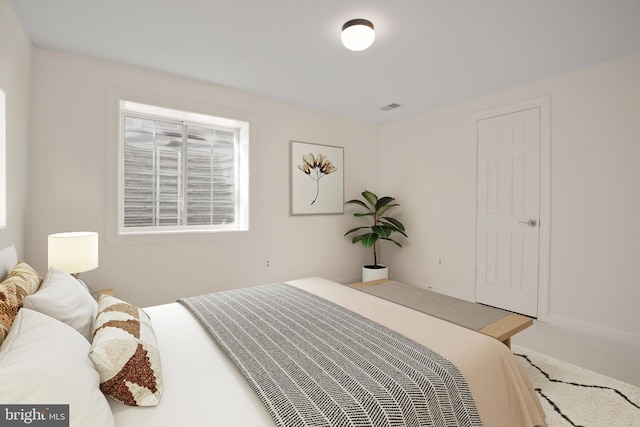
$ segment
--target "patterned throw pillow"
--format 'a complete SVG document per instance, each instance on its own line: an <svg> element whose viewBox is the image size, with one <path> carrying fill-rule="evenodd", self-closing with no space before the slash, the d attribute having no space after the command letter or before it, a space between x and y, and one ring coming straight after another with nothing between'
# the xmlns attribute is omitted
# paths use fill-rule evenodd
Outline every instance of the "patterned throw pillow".
<svg viewBox="0 0 640 427"><path fill-rule="evenodd" d="M20 261L0 284L0 343L2 343L6 337L20 308L21 308L25 297L36 292L42 281L42 279L36 271L26 263Z"/></svg>
<svg viewBox="0 0 640 427"><path fill-rule="evenodd" d="M104 393L129 406L155 406L159 402L163 385L160 358L157 342L149 317L140 309L109 295L102 295L98 302L98 314L94 323L94 330L90 356L100 376L100 388Z"/></svg>

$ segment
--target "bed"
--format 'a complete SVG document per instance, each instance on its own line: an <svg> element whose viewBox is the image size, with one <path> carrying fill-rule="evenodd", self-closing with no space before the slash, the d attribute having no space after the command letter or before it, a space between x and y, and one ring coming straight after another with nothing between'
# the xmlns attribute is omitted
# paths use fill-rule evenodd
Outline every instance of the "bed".
<svg viewBox="0 0 640 427"><path fill-rule="evenodd" d="M158 405L147 407L129 406L102 395L98 389L100 380L86 355L93 348L80 331L86 324L70 328L67 321L49 322L49 316L38 312L37 304L30 302L28 308L22 308L0 348L0 404L70 403L70 426L99 425L123 427L166 426L184 425L195 426L275 426L274 420L245 378L204 327L184 305L178 302L145 308L156 338L162 366L162 392ZM507 347L491 338L319 277L310 277L286 283L336 304L372 320L432 349L453 362L466 378L483 425L499 427L545 426L544 413L528 378ZM45 289L52 290L50 270L44 279ZM61 316L53 311L50 316ZM32 345L40 348L27 350Z"/></svg>
<svg viewBox="0 0 640 427"><path fill-rule="evenodd" d="M128 407L112 400L110 403L117 426L202 425L247 426L273 426L274 422L254 392L234 365L211 339L208 333L184 306L177 302L144 309L153 321L162 357L165 386L160 404L152 409ZM286 282L322 297L378 322L428 346L453 361L463 372L472 391L484 425L511 427L545 425L544 415L530 381L507 347L494 339L330 281L322 278L315 277Z"/></svg>

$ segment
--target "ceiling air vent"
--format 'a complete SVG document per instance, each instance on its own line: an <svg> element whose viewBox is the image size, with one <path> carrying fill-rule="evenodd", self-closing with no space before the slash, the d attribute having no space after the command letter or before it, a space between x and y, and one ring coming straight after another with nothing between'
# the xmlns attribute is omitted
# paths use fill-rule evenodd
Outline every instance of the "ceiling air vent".
<svg viewBox="0 0 640 427"><path fill-rule="evenodd" d="M396 103L392 103L380 108L381 110L385 111L389 111L397 108L401 106L401 104Z"/></svg>

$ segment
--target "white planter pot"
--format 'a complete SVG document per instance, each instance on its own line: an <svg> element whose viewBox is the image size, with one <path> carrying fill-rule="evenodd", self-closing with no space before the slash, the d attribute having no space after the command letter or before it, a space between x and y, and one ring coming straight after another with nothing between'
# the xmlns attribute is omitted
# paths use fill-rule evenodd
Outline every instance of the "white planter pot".
<svg viewBox="0 0 640 427"><path fill-rule="evenodd" d="M381 266L384 268L369 268L363 265L362 270L362 282L366 282L375 280L386 279L388 278L388 266Z"/></svg>

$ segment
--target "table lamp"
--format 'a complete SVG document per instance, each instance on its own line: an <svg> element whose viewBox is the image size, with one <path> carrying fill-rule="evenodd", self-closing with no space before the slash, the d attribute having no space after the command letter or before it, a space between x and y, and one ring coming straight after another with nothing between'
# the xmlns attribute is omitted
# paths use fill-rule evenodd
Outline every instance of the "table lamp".
<svg viewBox="0 0 640 427"><path fill-rule="evenodd" d="M98 267L98 233L94 232L67 232L51 234L48 237L48 265L66 272L77 278L80 273L92 270Z"/></svg>

